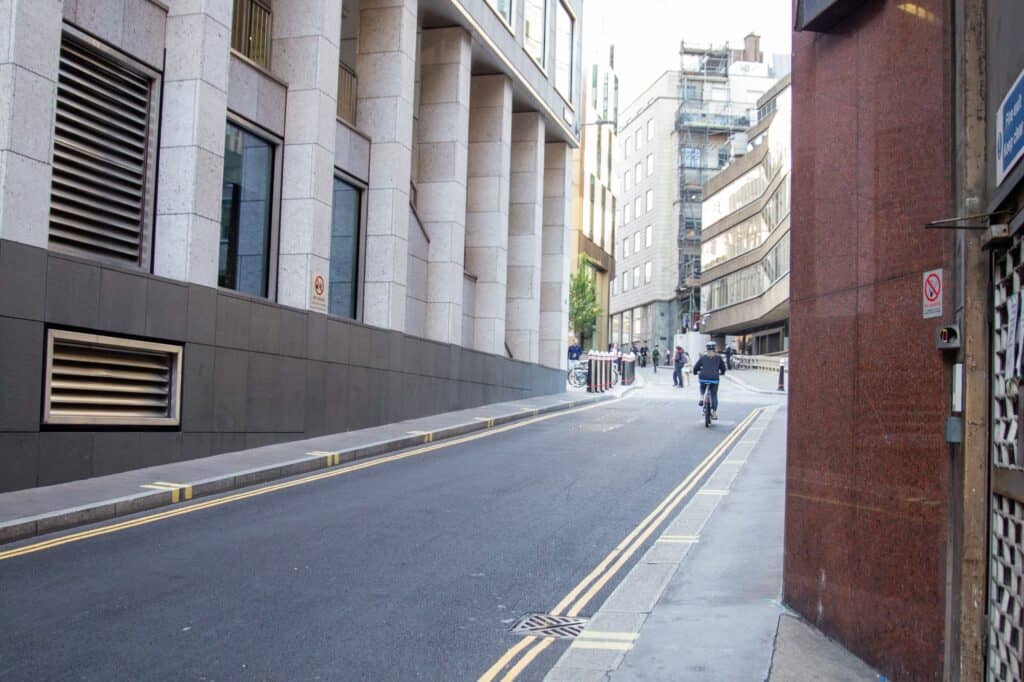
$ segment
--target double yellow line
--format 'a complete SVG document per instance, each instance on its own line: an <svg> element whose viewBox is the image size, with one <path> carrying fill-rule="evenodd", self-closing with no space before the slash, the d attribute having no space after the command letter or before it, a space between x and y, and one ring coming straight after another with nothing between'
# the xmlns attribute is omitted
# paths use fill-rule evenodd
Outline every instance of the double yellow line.
<svg viewBox="0 0 1024 682"><path fill-rule="evenodd" d="M550 615L577 616L588 603L600 592L699 483L705 475L740 437L749 424L763 412L764 408L757 408L747 415L719 445L646 517L578 584L550 611ZM501 682L510 682L516 679L536 657L555 641L548 637L528 636L509 649L479 678L478 682L492 682L514 660L522 653L522 657L501 677Z"/></svg>
<svg viewBox="0 0 1024 682"><path fill-rule="evenodd" d="M203 502L113 524L29 544L0 552L0 561L30 554L60 546L133 528L223 505L351 473L458 445L551 419L588 410L607 405L615 401L604 401L581 407L538 416L499 427L387 456L377 458L349 466L221 497ZM177 486L179 491L187 487L181 484L166 484ZM191 497L192 486L188 486L187 496ZM488 419L488 425L493 426L494 419ZM332 456L337 453L325 453Z"/></svg>

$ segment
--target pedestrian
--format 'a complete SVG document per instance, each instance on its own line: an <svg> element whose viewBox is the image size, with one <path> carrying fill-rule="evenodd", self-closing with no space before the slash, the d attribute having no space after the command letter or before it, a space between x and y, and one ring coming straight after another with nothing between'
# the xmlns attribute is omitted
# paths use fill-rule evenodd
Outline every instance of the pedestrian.
<svg viewBox="0 0 1024 682"><path fill-rule="evenodd" d="M684 351L681 346L677 345L673 357L673 385L677 387L683 387L683 370L685 362L684 361L686 356Z"/></svg>
<svg viewBox="0 0 1024 682"><path fill-rule="evenodd" d="M641 367L646 368L647 364L647 360L649 352L649 349L645 342L640 348L641 362Z"/></svg>
<svg viewBox="0 0 1024 682"><path fill-rule="evenodd" d="M657 372L657 368L659 361L661 353L658 345L657 344L654 348L652 353L653 367L655 373Z"/></svg>
<svg viewBox="0 0 1024 682"><path fill-rule="evenodd" d="M726 365L729 370L733 370L733 366L731 358L736 352L732 345L726 347L724 353L725 357Z"/></svg>

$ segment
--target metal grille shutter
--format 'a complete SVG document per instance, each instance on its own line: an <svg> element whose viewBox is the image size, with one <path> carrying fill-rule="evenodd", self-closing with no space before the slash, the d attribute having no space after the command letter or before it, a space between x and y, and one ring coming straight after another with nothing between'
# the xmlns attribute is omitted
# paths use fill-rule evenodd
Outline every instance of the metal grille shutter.
<svg viewBox="0 0 1024 682"><path fill-rule="evenodd" d="M46 424L133 425L144 426L175 425L179 424L181 347L107 336L57 330L49 330L44 418Z"/></svg>
<svg viewBox="0 0 1024 682"><path fill-rule="evenodd" d="M145 228L150 219L147 203L147 164L151 151L150 128L152 79L105 56L65 34L61 46L55 131L49 236L51 244L78 253L100 257L124 264L139 265L143 263Z"/></svg>

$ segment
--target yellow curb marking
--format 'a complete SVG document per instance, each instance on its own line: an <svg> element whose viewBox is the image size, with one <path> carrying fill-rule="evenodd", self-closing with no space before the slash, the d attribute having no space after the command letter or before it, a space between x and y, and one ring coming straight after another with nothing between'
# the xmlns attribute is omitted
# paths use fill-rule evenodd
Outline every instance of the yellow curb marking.
<svg viewBox="0 0 1024 682"><path fill-rule="evenodd" d="M177 503L182 500L191 500L193 493L191 485L160 481L156 481L151 484L143 484L140 487L171 492L172 503Z"/></svg>
<svg viewBox="0 0 1024 682"><path fill-rule="evenodd" d="M578 649L612 650L623 651L628 651L632 649L634 645L632 642L613 642L577 640L572 643L571 648Z"/></svg>
<svg viewBox="0 0 1024 682"><path fill-rule="evenodd" d="M640 633L632 632L596 631L584 630L579 636L577 640L584 639L624 640L636 640Z"/></svg>

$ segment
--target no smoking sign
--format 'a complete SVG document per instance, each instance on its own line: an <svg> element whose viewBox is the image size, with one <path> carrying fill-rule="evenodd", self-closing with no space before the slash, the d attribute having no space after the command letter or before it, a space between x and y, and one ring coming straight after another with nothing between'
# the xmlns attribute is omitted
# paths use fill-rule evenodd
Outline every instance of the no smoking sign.
<svg viewBox="0 0 1024 682"><path fill-rule="evenodd" d="M923 273L922 286L922 304L923 318L927 319L941 317L943 308L942 302L943 290L943 273L942 269L928 271Z"/></svg>

